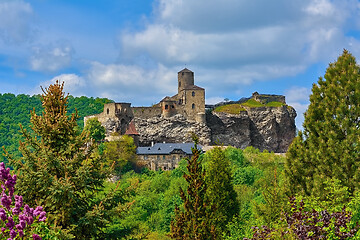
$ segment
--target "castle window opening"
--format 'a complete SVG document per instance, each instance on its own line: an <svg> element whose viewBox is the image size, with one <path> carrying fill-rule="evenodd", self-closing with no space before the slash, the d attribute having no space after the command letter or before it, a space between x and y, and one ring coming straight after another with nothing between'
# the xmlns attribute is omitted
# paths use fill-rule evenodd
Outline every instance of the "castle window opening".
<svg viewBox="0 0 360 240"><path fill-rule="evenodd" d="M107 107L107 114L109 114L109 109Z"/></svg>
<svg viewBox="0 0 360 240"><path fill-rule="evenodd" d="M195 96L195 92L193 90L192 94L193 98Z"/></svg>
<svg viewBox="0 0 360 240"><path fill-rule="evenodd" d="M182 77L184 74L184 72L182 72Z"/></svg>
<svg viewBox="0 0 360 240"><path fill-rule="evenodd" d="M174 109L174 105L171 105L171 108Z"/></svg>
<svg viewBox="0 0 360 240"><path fill-rule="evenodd" d="M168 105L165 105L165 109L168 109Z"/></svg>
<svg viewBox="0 0 360 240"><path fill-rule="evenodd" d="M192 107L193 110L195 108L195 104L193 102Z"/></svg>
<svg viewBox="0 0 360 240"><path fill-rule="evenodd" d="M163 160L167 159L166 158L164 154L163 156Z"/></svg>

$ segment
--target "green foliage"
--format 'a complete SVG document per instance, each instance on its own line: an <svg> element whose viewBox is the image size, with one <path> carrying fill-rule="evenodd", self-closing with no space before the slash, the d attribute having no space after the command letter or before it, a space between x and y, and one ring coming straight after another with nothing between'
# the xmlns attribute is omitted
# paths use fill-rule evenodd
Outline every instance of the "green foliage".
<svg viewBox="0 0 360 240"><path fill-rule="evenodd" d="M103 152L103 157L106 161L107 166L112 167L116 175L120 175L126 171L130 169L125 166L135 169L137 160L136 150L136 146L133 140L130 136L124 135L123 136L119 136L116 140L104 143L105 148Z"/></svg>
<svg viewBox="0 0 360 240"><path fill-rule="evenodd" d="M223 105L215 108L214 111L217 112L223 112L231 114L238 114L242 111L246 111L246 109L240 104L230 104L226 105Z"/></svg>
<svg viewBox="0 0 360 240"><path fill-rule="evenodd" d="M246 108L250 108L265 107L280 107L285 105L284 103L280 102L271 102L264 104L253 99L249 99L249 100L243 103L239 104L228 104L216 107L214 110L216 112L222 112L232 114L238 114L243 111L246 111Z"/></svg>
<svg viewBox="0 0 360 240"><path fill-rule="evenodd" d="M90 118L87 122L85 127L84 130L90 134L90 138L94 140L95 141L100 141L104 139L106 130L105 129L98 120L97 118Z"/></svg>
<svg viewBox="0 0 360 240"><path fill-rule="evenodd" d="M192 158L188 160L188 164L187 167L188 173L183 175L188 185L186 194L183 189L180 189L180 196L184 203L184 209L180 210L177 206L175 209L175 218L171 223L171 237L177 239L217 239L216 232L213 225L211 225L213 222L211 216L214 210L211 207L206 196L207 186L205 179L205 172L202 168L201 164L198 160L200 155L200 150L197 148L198 138L194 136L193 138L195 143L192 149Z"/></svg>
<svg viewBox="0 0 360 240"><path fill-rule="evenodd" d="M360 145L358 144L360 133L359 123L360 115L360 77L359 73L360 69L356 62L355 58L346 49L335 63L331 63L327 69L324 78L320 77L318 83L313 85L309 108L305 114L304 129L294 141L288 151L286 166L286 171L293 193L303 193L307 195L323 196L327 181L331 179L339 179L342 186L346 186L351 195L359 186L360 180L360 175L358 170L360 166Z"/></svg>
<svg viewBox="0 0 360 240"><path fill-rule="evenodd" d="M31 96L22 94L16 95L9 93L0 94L0 146L5 146L8 152L15 156L19 157L22 155L19 151L19 141L23 141L22 134L21 135L19 124L21 124L23 128L31 132L30 123L30 111L34 110L36 114L40 115L43 109L40 95L35 95ZM110 100L103 98L74 97L70 96L68 98L68 113L75 113L76 108L79 116L77 122L81 129L83 125L83 117L95 114L102 112L104 103L112 102ZM5 162L8 160L3 157L2 150L0 156L0 160Z"/></svg>
<svg viewBox="0 0 360 240"><path fill-rule="evenodd" d="M219 147L215 147L210 151L205 154L204 161L205 168L206 172L205 177L205 181L207 185L206 193L206 197L209 203L215 210L212 214L210 219L217 232L216 235L221 236L226 230L226 226L239 211L239 206L237 200L236 201L237 195L233 186L232 175L230 165L230 160L226 156L225 151Z"/></svg>
<svg viewBox="0 0 360 240"><path fill-rule="evenodd" d="M37 204L44 206L46 211L49 215L49 221L56 227L60 227L62 233L69 237L74 236L78 239L88 239L94 236L101 236L103 228L108 224L109 214L108 210L113 207L112 200L119 197L118 192L114 191L100 202L95 200L96 191L101 191L107 174L92 146L85 148L85 144L89 141L85 132L80 134L77 130L77 113L67 116L67 102L68 98L63 92L63 84L57 83L45 89L41 99L43 107L42 115L38 115L35 111L31 111L31 132L21 128L24 139L20 144L21 158L13 158L9 153L7 156L18 174L17 190L24 196L24 200L32 205Z"/></svg>
<svg viewBox="0 0 360 240"><path fill-rule="evenodd" d="M280 102L273 102L275 101L267 103L266 102L265 106L270 107L280 107L286 105L284 103Z"/></svg>

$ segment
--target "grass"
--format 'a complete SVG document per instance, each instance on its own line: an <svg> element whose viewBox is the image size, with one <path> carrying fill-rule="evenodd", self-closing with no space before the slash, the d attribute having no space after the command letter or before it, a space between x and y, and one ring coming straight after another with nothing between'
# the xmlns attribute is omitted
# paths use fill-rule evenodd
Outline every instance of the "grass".
<svg viewBox="0 0 360 240"><path fill-rule="evenodd" d="M240 104L228 104L230 105L226 105L220 106L214 109L215 112L223 112L231 114L238 114L242 111L246 111L246 109Z"/></svg>
<svg viewBox="0 0 360 240"><path fill-rule="evenodd" d="M268 103L264 106L271 107L280 107L286 105L284 103L280 102L270 102Z"/></svg>
<svg viewBox="0 0 360 240"><path fill-rule="evenodd" d="M257 101L253 99L249 99L249 100L243 103L239 104L231 104L220 106L214 109L215 112L222 112L232 114L238 114L242 111L246 111L246 109L245 107L249 108L266 107L280 107L285 105L284 103L278 102L270 102L266 104L262 104L262 103Z"/></svg>

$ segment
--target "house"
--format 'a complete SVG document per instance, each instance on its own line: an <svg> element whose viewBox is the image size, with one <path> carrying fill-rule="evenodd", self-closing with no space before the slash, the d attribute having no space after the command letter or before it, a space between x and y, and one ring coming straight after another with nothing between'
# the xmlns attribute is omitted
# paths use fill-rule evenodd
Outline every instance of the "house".
<svg viewBox="0 0 360 240"><path fill-rule="evenodd" d="M158 169L166 170L170 170L175 169L178 165L181 159L187 157L192 157L192 152L191 148L194 147L194 143L157 143L148 147L137 147L137 153L139 160L151 170L160 170ZM198 145L200 149L203 147Z"/></svg>

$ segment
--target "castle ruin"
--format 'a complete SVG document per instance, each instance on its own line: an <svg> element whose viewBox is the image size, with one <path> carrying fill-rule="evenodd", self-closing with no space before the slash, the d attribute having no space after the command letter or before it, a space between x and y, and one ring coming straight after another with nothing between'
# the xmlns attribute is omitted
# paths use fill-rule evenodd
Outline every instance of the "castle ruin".
<svg viewBox="0 0 360 240"><path fill-rule="evenodd" d="M104 105L104 111L99 114L88 116L84 118L84 124L90 118L96 117L107 130L106 136L110 136L114 131L121 135L125 134L133 118L148 119L154 117L158 117L169 118L178 114L182 115L186 120L206 124L205 107L205 89L197 86L194 83L194 74L195 73L186 68L185 68L178 73L178 93L173 96L166 96L158 103L150 107L131 107L131 103L109 103Z"/></svg>

